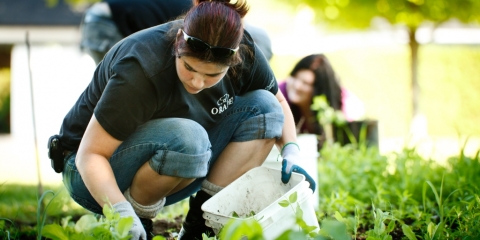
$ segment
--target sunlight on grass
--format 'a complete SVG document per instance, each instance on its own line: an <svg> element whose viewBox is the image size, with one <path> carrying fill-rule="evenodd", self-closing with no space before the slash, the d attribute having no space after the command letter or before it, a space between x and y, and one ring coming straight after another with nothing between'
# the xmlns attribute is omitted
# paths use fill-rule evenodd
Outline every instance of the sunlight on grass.
<svg viewBox="0 0 480 240"><path fill-rule="evenodd" d="M0 186L0 216L4 218L27 223L35 223L36 221L38 199L40 198L37 194L37 186L32 185L12 184L4 184ZM70 215L77 215L84 214L88 212L72 200L63 186L54 187L44 186L44 190L51 190L59 194L52 203L53 205L48 210L48 215L53 217L67 214ZM45 202L52 200L52 196L47 195L44 201Z"/></svg>

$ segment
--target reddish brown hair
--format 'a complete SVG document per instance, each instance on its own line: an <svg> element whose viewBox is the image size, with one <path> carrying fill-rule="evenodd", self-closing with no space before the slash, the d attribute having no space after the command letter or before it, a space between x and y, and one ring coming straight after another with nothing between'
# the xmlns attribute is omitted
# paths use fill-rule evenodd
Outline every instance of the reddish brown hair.
<svg viewBox="0 0 480 240"><path fill-rule="evenodd" d="M242 62L242 55L245 47L240 44L243 37L243 29L242 18L246 15L249 10L245 0L238 0L234 3L230 3L230 0L194 0L194 5L185 16L183 30L189 35L198 38L212 46L224 47L233 49L239 47L237 53L227 58L217 58L212 55L210 51L200 52L196 52L191 50L184 40L182 34L177 36L175 47L177 56L191 56L205 61L217 63L223 65L234 66Z"/></svg>

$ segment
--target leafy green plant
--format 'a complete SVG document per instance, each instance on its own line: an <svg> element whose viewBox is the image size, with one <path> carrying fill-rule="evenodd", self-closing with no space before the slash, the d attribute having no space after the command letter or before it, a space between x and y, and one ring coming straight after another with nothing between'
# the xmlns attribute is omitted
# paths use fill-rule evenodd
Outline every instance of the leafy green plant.
<svg viewBox="0 0 480 240"><path fill-rule="evenodd" d="M334 139L333 132L333 125L337 125L339 126L344 125L346 121L342 111L336 110L330 106L327 99L325 95L321 95L313 97L313 102L311 106L311 109L317 112L317 116L316 116L324 130L327 143L332 144ZM351 132L350 133L349 137L352 137Z"/></svg>
<svg viewBox="0 0 480 240"><path fill-rule="evenodd" d="M308 225L303 218L303 211L297 201L298 196L296 191L294 192L285 199L280 201L279 205L284 208L291 207L293 212L295 213L295 222L299 227L299 229L286 229L280 236L276 238L277 240L302 239L315 239L319 236L317 227ZM219 239L242 239L261 240L265 239L262 228L257 219L253 218L241 219L231 218L220 231L219 235ZM209 239L212 240L218 239L215 237L209 238L204 235L203 240Z"/></svg>
<svg viewBox="0 0 480 240"><path fill-rule="evenodd" d="M417 240L417 239L414 232L411 229L408 225L403 224L402 226L402 230L406 237L410 240Z"/></svg>
<svg viewBox="0 0 480 240"><path fill-rule="evenodd" d="M354 217L348 217L346 218L341 215L338 211L336 211L334 216L336 220L345 224L347 228L346 230L349 231L353 232L353 236L356 236L358 227L359 227L360 221L359 215L357 214L358 208L355 208L356 212Z"/></svg>
<svg viewBox="0 0 480 240"><path fill-rule="evenodd" d="M47 189L42 195L38 201L37 212L37 239L41 240L43 236L54 240L83 239L104 239L125 240L130 239L131 235L128 233L133 224L133 218L129 217L121 218L119 213L115 212L112 206L105 204L103 208L103 215L98 218L91 214L83 215L75 224L71 220L71 216L67 216L61 220L61 224L54 223L45 225L48 210L51 205L56 205L54 200L59 194ZM48 194L53 194L53 197L47 202L45 207L43 207L44 200ZM57 203L57 208L60 207Z"/></svg>
<svg viewBox="0 0 480 240"><path fill-rule="evenodd" d="M293 192L293 193L289 195L288 199L285 199L279 202L279 205L283 207L292 207L292 211L296 212L295 213L295 217L296 223L301 229L303 233L303 235L308 235L312 237L318 235L319 228L318 230L316 226L310 226L304 221L303 216L303 211L299 204L297 202L297 192ZM296 204L296 206L294 209L294 204ZM278 238L281 239L283 238Z"/></svg>
<svg viewBox="0 0 480 240"><path fill-rule="evenodd" d="M321 149L321 157L319 161L319 178L320 210L323 218L334 217L347 225L347 230L354 238L363 239L398 239L402 238L415 239L462 239L467 236L472 240L480 235L475 224L479 224L480 212L476 198L479 194L479 187L472 183L480 182L480 160L477 153L474 157L466 157L461 150L459 156L450 158L447 165L440 165L434 160L421 158L414 148L407 148L400 152L385 155L381 155L376 148L370 147L363 150L352 145L342 146L335 144Z"/></svg>
<svg viewBox="0 0 480 240"><path fill-rule="evenodd" d="M62 219L62 224L50 224L43 227L42 236L56 240L73 239L106 239L125 240L130 239L129 231L132 227L133 221L133 217L127 217L121 218L119 214L109 205L105 204L103 208L103 216L98 219L93 215L90 214L82 216L76 223L71 222L69 217Z"/></svg>
<svg viewBox="0 0 480 240"><path fill-rule="evenodd" d="M229 220L223 229L221 230L219 239L230 239L234 240L239 239L263 240L264 239L263 235L263 231L261 226L256 219L251 218L244 220L239 220L233 219Z"/></svg>
<svg viewBox="0 0 480 240"><path fill-rule="evenodd" d="M347 228L346 224L337 220L329 219L324 219L321 223L321 229L319 233L319 236L314 239L329 240L351 240L351 238L347 232Z"/></svg>
<svg viewBox="0 0 480 240"><path fill-rule="evenodd" d="M385 212L378 208L375 208L375 206L372 206L373 210L374 222L374 228L370 230L367 231L367 239L370 240L391 240L393 236L389 235L394 229L395 227L395 222L396 220L394 216L389 212ZM387 223L388 220L388 225Z"/></svg>
<svg viewBox="0 0 480 240"><path fill-rule="evenodd" d="M382 155L376 147L360 148L358 146L334 144L322 149L318 163L319 177L317 194L319 194L319 208L316 214L320 224L320 230L311 228L304 222L302 208L299 209L297 195L293 194L280 201L281 206L293 209L296 226L285 230L277 240L294 239L410 239L480 239L480 186L480 164L479 151L473 156L467 156L462 149L459 156L451 157L446 164L438 164L435 160L422 158L414 148L406 148L400 152ZM0 191L0 238L9 239L31 239L40 228L43 236L59 235L55 239L66 239L59 236L75 239L74 235L84 239L119 239L127 233L128 224L120 225L114 223L119 220L113 214L100 217L89 215L78 218L66 207L62 204L64 191L47 191L41 198L46 207L42 209L36 200L32 205L30 198L35 198L36 187L24 188L1 185ZM217 237L203 239L228 239L249 234L249 239L263 239L263 229L255 222L228 223ZM24 213L24 209L31 209L37 212L37 228L25 228L17 219L16 214L24 220L33 215ZM162 217L179 216L185 212L185 206L179 205L174 209L167 209ZM242 221L259 221L248 217ZM25 235L25 231L33 231L33 235ZM118 232L116 237L112 235L110 230ZM16 210L12 211L7 206L12 206ZM23 204L16 204L15 199ZM58 218L63 213L66 217Z"/></svg>
<svg viewBox="0 0 480 240"><path fill-rule="evenodd" d="M12 225L13 226L15 226L14 222L9 219L4 218L0 218L0 234L1 232L0 236L4 235L4 239L10 240L10 233L6 227L5 228L6 222Z"/></svg>

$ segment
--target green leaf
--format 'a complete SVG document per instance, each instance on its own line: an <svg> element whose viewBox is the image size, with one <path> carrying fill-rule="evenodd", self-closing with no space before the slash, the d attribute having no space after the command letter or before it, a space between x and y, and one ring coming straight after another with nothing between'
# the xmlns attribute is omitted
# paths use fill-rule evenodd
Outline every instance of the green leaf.
<svg viewBox="0 0 480 240"><path fill-rule="evenodd" d="M123 217L125 218L121 218L118 223L117 226L116 230L121 237L126 237L129 233L129 232L133 225L134 219L133 221L133 217Z"/></svg>
<svg viewBox="0 0 480 240"><path fill-rule="evenodd" d="M310 233L316 230L317 228L317 226L307 226L303 228L304 231L308 233Z"/></svg>
<svg viewBox="0 0 480 240"><path fill-rule="evenodd" d="M88 233L73 233L73 235L69 236L69 240L97 240L102 238L100 238L98 238L93 236L89 234L90 235L85 235ZM104 239L110 239L108 238L103 238Z"/></svg>
<svg viewBox="0 0 480 240"><path fill-rule="evenodd" d="M93 235L98 239L112 239L113 237L112 233L109 228L97 227L95 228L93 228L92 231Z"/></svg>
<svg viewBox="0 0 480 240"><path fill-rule="evenodd" d="M242 238L251 239L262 239L263 234L263 230L260 224L256 220L252 219L245 220L231 219L227 223L223 228L220 233L220 239L244 239Z"/></svg>
<svg viewBox="0 0 480 240"><path fill-rule="evenodd" d="M289 202L291 203L295 203L297 200L297 192L293 192L289 197Z"/></svg>
<svg viewBox="0 0 480 240"><path fill-rule="evenodd" d="M391 220L388 225L387 229L387 233L389 233L393 231L395 227L395 221L393 220Z"/></svg>
<svg viewBox="0 0 480 240"><path fill-rule="evenodd" d="M384 235L382 240L392 240L392 236L390 235Z"/></svg>
<svg viewBox="0 0 480 240"><path fill-rule="evenodd" d="M351 240L351 238L347 232L346 224L335 220L331 220L327 219L327 220L322 221L322 232L327 234L331 237L336 240Z"/></svg>
<svg viewBox="0 0 480 240"><path fill-rule="evenodd" d="M48 224L50 225L45 225L42 230L42 236L48 238L55 240L67 240L69 239L63 228L60 225L56 224Z"/></svg>
<svg viewBox="0 0 480 240"><path fill-rule="evenodd" d="M408 225L403 224L402 226L402 230L405 236L410 240L417 240L417 239L414 233Z"/></svg>
<svg viewBox="0 0 480 240"><path fill-rule="evenodd" d="M344 222L344 219L342 215L337 211L335 211L335 219L341 222Z"/></svg>
<svg viewBox="0 0 480 240"><path fill-rule="evenodd" d="M279 205L283 207L288 207L290 204L290 202L286 200L283 200L279 202Z"/></svg>
<svg viewBox="0 0 480 240"><path fill-rule="evenodd" d="M435 226L434 223L430 222L428 225L427 229L429 237L432 239L434 234L434 230Z"/></svg>
<svg viewBox="0 0 480 240"><path fill-rule="evenodd" d="M160 235L158 235L152 238L154 239L151 240L166 240L166 238Z"/></svg>
<svg viewBox="0 0 480 240"><path fill-rule="evenodd" d="M104 204L102 211L104 216L105 216L106 219L111 220L113 219L114 212L113 208L111 208L108 204Z"/></svg>
<svg viewBox="0 0 480 240"><path fill-rule="evenodd" d="M295 213L296 218L302 219L303 217L303 211L299 205L297 204L296 210Z"/></svg>
<svg viewBox="0 0 480 240"><path fill-rule="evenodd" d="M435 228L434 235L433 234L432 238L437 239L442 239L442 236L441 236L444 230L444 227L445 225L443 221L442 221L438 223Z"/></svg>
<svg viewBox="0 0 480 240"><path fill-rule="evenodd" d="M304 240L308 239L306 234L303 232L290 230L286 230L288 231L283 232L280 236L275 239L278 240L293 240L291 239L300 240Z"/></svg>
<svg viewBox="0 0 480 240"><path fill-rule="evenodd" d="M79 219L75 225L74 230L75 228L75 232L81 233L82 232L86 232L93 228L93 227L97 222L96 218L92 215L88 214L89 215L84 215Z"/></svg>
<svg viewBox="0 0 480 240"><path fill-rule="evenodd" d="M68 216L63 218L62 217L61 224L62 222L62 227L65 228L67 227L72 217L73 216Z"/></svg>

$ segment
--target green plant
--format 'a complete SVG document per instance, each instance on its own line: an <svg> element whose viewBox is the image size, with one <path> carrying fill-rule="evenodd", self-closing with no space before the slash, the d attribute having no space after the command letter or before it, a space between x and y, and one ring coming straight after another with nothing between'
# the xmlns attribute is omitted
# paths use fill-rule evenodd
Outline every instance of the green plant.
<svg viewBox="0 0 480 240"><path fill-rule="evenodd" d="M11 99L10 88L11 83L10 82L10 69L8 68L0 68L0 133L9 133L10 131L10 103Z"/></svg>
<svg viewBox="0 0 480 240"><path fill-rule="evenodd" d="M293 212L295 213L295 222L299 227L299 229L286 229L280 236L276 238L278 240L317 239L319 230L316 226L309 226L303 218L303 211L297 201L297 192L294 192L285 199L280 201L279 205L284 208L291 207ZM261 240L265 239L263 234L263 230L257 219L251 218L243 219L231 218L220 231L219 235L219 239L242 239ZM217 239L216 237L210 238L204 236L204 239Z"/></svg>
<svg viewBox="0 0 480 240"><path fill-rule="evenodd" d="M316 226L311 226L306 223L303 218L303 211L299 204L297 202L297 192L293 192L293 193L289 195L288 199L285 199L279 202L279 205L283 207L288 207L290 206L295 214L295 220L297 225L301 228L301 232L303 236L307 235L311 237L318 235L319 228L318 230ZM294 204L296 204L296 206L294 209ZM284 239L280 237L279 239Z"/></svg>
<svg viewBox="0 0 480 240"><path fill-rule="evenodd" d="M322 229L309 229L307 224L302 225L303 213L298 207L296 194L288 196L280 202L283 207L291 208L295 215L296 226L283 232L280 239L410 239L480 239L480 189L478 185L480 181L480 152L468 157L461 148L459 155L451 157L446 164L438 164L435 160L422 158L414 148L406 148L399 152L381 155L376 147L362 149L356 146L334 144L322 149L318 164L319 176L318 180L319 208L316 213ZM115 222L114 217L95 217L91 215L77 217L78 209L65 200L72 201L62 188L46 192L41 198L46 207L42 209L36 196L36 186L0 185L0 239L35 239L40 228L43 235L50 231L72 237L77 234L86 239L95 235L94 231L100 232L105 231L108 221ZM222 239L222 234L232 234L223 239L248 234L251 238L262 239L264 230L255 222L228 223L217 238ZM174 208L166 209L161 217L178 216L185 213L185 205L179 204ZM26 226L24 219L31 218L37 221L37 228ZM123 227L113 224L115 231L125 233L127 227ZM111 236L104 235L105 239L115 239ZM242 221L255 221L251 217ZM214 237L204 239L218 239Z"/></svg>
<svg viewBox="0 0 480 240"><path fill-rule="evenodd" d="M241 220L233 219L229 220L220 233L219 239L225 239L238 240L242 239L257 240L264 240L262 228L256 219L250 218L251 219Z"/></svg>
<svg viewBox="0 0 480 240"><path fill-rule="evenodd" d="M103 208L103 215L98 218L91 214L84 215L75 223L71 222L71 216L67 216L61 220L61 225L55 223L45 225L47 215L47 211L52 205L56 208L61 208L61 205L54 201L54 200L59 194L47 189L42 195L38 201L37 210L37 239L41 240L43 236L54 240L83 239L106 239L125 240L130 239L129 230L131 229L133 222L133 218L129 217L121 218L119 213L115 212L111 206L105 204ZM44 200L48 194L53 194L53 197L46 204L44 208L43 205Z"/></svg>
<svg viewBox="0 0 480 240"><path fill-rule="evenodd" d="M391 240L392 236L389 234L394 230L395 226L395 222L396 220L394 216L389 212L385 212L378 208L377 207L376 209L374 205L372 205L373 210L374 222L374 228L366 232L368 240Z"/></svg>
<svg viewBox="0 0 480 240"><path fill-rule="evenodd" d="M319 178L320 210L324 219L333 216L347 225L347 231L356 238L399 239L403 237L410 239L455 239L467 237L472 240L479 236L478 226L480 218L480 209L476 198L479 194L479 189L476 183L480 181L480 161L478 152L474 157L465 156L462 149L460 155L449 159L449 165L440 165L435 160L421 158L414 148L405 148L402 152L382 155L374 148L367 148L363 150L348 145L343 147L335 144L321 149L321 157L319 161ZM390 209L386 213L383 209Z"/></svg>
<svg viewBox="0 0 480 240"><path fill-rule="evenodd" d="M52 200L48 201L48 202L44 209L43 206L43 199L50 193L54 195L54 197L58 195L53 192L54 191L48 190L44 192L38 201L37 210L37 224L38 222L37 229L37 239L40 240L41 240L42 232L43 228L45 224L47 211L46 211L50 205L53 201ZM42 211L43 209L43 213Z"/></svg>
<svg viewBox="0 0 480 240"><path fill-rule="evenodd" d="M321 95L313 97L313 102L310 108L318 113L316 117L318 119L320 124L323 128L325 133L326 140L329 145L333 144L334 137L333 134L333 125L341 126L345 124L346 120L341 110L336 110L330 106L327 99L325 95ZM351 139L351 131L349 136Z"/></svg>
<svg viewBox="0 0 480 240"><path fill-rule="evenodd" d="M237 218L247 218L255 216L257 214L253 211L249 211L251 212L245 215L240 216L237 212L233 211L232 216L232 217Z"/></svg>
<svg viewBox="0 0 480 240"><path fill-rule="evenodd" d="M6 223L6 222L15 227L15 223L9 219L4 218L0 218L0 236L3 236L4 234L4 239L10 240L10 234L9 230L5 227Z"/></svg>
<svg viewBox="0 0 480 240"><path fill-rule="evenodd" d="M324 219L321 223L321 229L319 233L319 236L314 239L329 240L350 240L351 238L347 232L347 228L346 224L337 220L329 219Z"/></svg>
<svg viewBox="0 0 480 240"><path fill-rule="evenodd" d="M98 218L93 215L89 214L83 216L75 223L71 222L69 217L62 219L61 225L57 224L51 224L44 226L42 231L41 236L56 240L73 239L106 239L125 240L130 239L129 230L131 229L133 222L133 218L129 217L121 218L119 214L109 205L105 204L103 208L103 215L105 215Z"/></svg>

